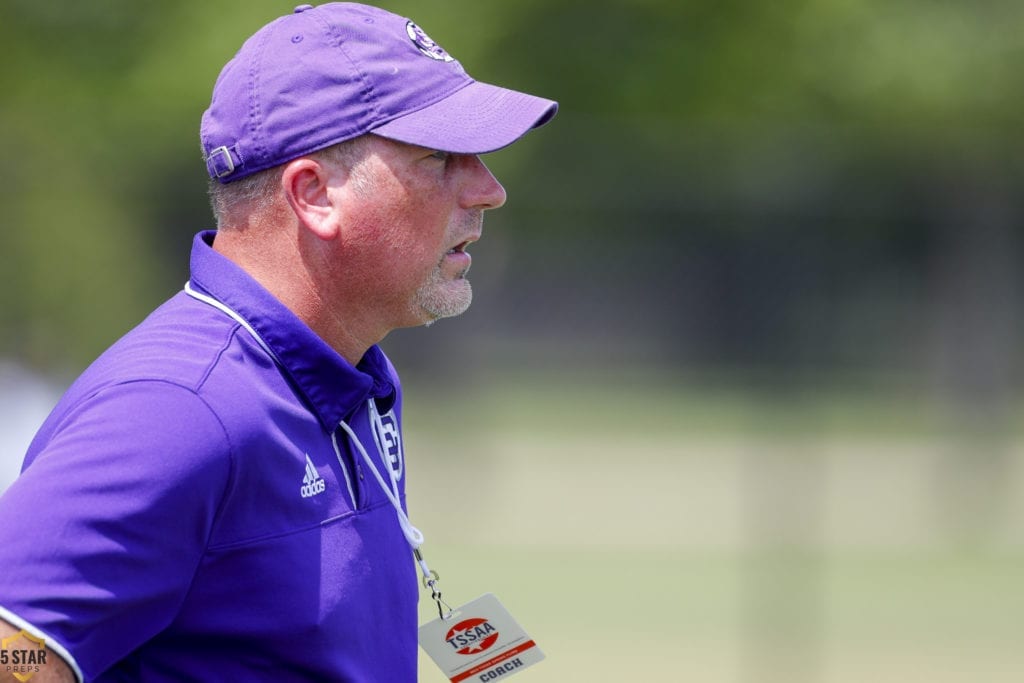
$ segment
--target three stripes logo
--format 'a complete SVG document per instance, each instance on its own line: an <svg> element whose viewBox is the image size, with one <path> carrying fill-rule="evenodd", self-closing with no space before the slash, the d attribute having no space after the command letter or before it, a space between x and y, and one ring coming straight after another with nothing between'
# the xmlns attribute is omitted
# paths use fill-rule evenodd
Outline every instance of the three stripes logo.
<svg viewBox="0 0 1024 683"><path fill-rule="evenodd" d="M319 494L325 491L326 485L325 480L320 476L308 454L306 454L306 461L305 474L300 491L303 498L309 498Z"/></svg>

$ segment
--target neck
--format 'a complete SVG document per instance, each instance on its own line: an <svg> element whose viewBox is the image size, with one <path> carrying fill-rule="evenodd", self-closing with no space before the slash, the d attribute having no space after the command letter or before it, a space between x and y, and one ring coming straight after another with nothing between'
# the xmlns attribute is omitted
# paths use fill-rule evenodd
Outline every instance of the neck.
<svg viewBox="0 0 1024 683"><path fill-rule="evenodd" d="M212 248L240 267L284 305L351 365L355 367L370 347L382 339L384 335L360 334L359 316L347 315L341 301L330 298L331 288L322 284L324 269L318 267L318 256L298 246L297 242L284 239L269 239L254 233L262 231L258 228L219 230ZM286 231L276 229L269 234L279 234Z"/></svg>

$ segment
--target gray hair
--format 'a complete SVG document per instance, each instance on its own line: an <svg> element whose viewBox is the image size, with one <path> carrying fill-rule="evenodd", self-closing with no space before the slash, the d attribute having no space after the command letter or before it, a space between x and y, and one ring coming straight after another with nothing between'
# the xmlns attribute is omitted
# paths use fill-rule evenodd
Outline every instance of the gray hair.
<svg viewBox="0 0 1024 683"><path fill-rule="evenodd" d="M229 227L240 211L244 211L246 215L258 215L267 212L278 197L281 179L285 163L229 183L224 184L215 179L210 179L208 186L208 193L211 209L219 229ZM352 171L365 154L364 135L312 153L307 156L330 165L343 165ZM357 190L368 191L360 174L353 179L357 182Z"/></svg>

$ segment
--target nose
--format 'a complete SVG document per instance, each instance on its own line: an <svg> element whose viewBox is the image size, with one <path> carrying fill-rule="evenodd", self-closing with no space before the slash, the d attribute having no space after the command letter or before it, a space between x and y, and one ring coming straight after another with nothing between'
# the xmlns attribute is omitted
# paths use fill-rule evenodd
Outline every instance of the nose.
<svg viewBox="0 0 1024 683"><path fill-rule="evenodd" d="M461 155L460 160L464 166L466 177L466 181L463 186L461 201L463 208L476 208L484 210L499 208L506 202L507 196L503 187L483 162L477 155Z"/></svg>

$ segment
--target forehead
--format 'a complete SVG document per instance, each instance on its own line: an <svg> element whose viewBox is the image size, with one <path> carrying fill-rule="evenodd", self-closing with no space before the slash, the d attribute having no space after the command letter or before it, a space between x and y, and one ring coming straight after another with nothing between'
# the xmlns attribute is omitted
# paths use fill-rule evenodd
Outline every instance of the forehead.
<svg viewBox="0 0 1024 683"><path fill-rule="evenodd" d="M382 156L392 156L396 158L406 157L411 158L416 156L430 153L438 150L436 150L402 142L370 133L365 136L369 152L375 152Z"/></svg>

